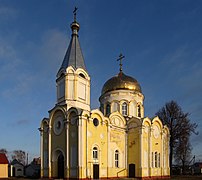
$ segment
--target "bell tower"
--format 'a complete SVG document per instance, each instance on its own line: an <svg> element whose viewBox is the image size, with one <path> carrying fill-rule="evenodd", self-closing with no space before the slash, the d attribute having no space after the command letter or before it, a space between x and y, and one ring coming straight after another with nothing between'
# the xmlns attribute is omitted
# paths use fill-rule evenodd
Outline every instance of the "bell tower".
<svg viewBox="0 0 202 180"><path fill-rule="evenodd" d="M80 45L78 37L78 32L80 28L80 26L76 19L76 12L77 8L75 8L74 13L74 20L71 24L72 35L71 36L71 40L61 66L57 74L56 82L57 90L57 104L60 105L67 105L67 109L71 108L72 107L78 108L90 111L90 77L87 71L85 66L84 59Z"/></svg>

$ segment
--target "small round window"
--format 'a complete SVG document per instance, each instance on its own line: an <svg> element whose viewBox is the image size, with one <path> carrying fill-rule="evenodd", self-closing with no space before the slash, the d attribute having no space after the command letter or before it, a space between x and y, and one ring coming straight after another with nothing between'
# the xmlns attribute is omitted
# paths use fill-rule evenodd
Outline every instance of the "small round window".
<svg viewBox="0 0 202 180"><path fill-rule="evenodd" d="M93 121L94 126L98 126L99 124L99 120L96 118L94 118Z"/></svg>

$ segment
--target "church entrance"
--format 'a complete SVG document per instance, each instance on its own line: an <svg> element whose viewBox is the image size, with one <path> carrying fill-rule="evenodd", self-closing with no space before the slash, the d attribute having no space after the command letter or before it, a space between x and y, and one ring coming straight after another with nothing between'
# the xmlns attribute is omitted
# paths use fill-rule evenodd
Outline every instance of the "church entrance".
<svg viewBox="0 0 202 180"><path fill-rule="evenodd" d="M58 178L64 178L64 157L62 153L60 153L58 157Z"/></svg>
<svg viewBox="0 0 202 180"><path fill-rule="evenodd" d="M93 164L93 179L99 179L99 164Z"/></svg>
<svg viewBox="0 0 202 180"><path fill-rule="evenodd" d="M129 164L129 178L135 178L135 164Z"/></svg>

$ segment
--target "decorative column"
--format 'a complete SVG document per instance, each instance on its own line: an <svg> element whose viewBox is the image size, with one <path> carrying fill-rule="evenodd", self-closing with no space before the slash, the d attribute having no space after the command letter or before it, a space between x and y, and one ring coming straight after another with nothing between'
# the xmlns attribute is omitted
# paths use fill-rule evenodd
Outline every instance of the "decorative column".
<svg viewBox="0 0 202 180"><path fill-rule="evenodd" d="M41 177L44 177L44 164L43 151L43 129L41 128L37 129L40 131L40 150L41 164Z"/></svg>
<svg viewBox="0 0 202 180"><path fill-rule="evenodd" d="M127 128L124 133L125 133L125 167L123 168L127 169L128 167L128 128Z"/></svg>
<svg viewBox="0 0 202 180"><path fill-rule="evenodd" d="M149 127L148 125L148 169L149 171L148 175L151 176L151 171L152 165L151 161L152 163L152 157L153 159L152 154L152 145L151 130L151 126Z"/></svg>
<svg viewBox="0 0 202 180"><path fill-rule="evenodd" d="M111 129L111 125L108 120L107 125L107 155L108 153L107 162L108 162L107 169L107 176L108 178L110 174L110 170L112 167L112 162L110 158L111 156L111 143L110 139Z"/></svg>
<svg viewBox="0 0 202 180"><path fill-rule="evenodd" d="M78 174L79 178L82 178L82 163L83 165L82 161L83 163L82 159L83 161L82 145L82 120L81 116L78 116Z"/></svg>
<svg viewBox="0 0 202 180"><path fill-rule="evenodd" d="M140 168L140 172L139 176L142 176L142 162L143 158L142 155L143 157L142 148L143 150L142 146L143 148L142 141L143 141L142 136L142 131L143 127L141 126L139 130L139 135L140 147L139 152L140 150L140 165L139 170Z"/></svg>
<svg viewBox="0 0 202 180"><path fill-rule="evenodd" d="M170 175L170 168L173 168L171 167L170 166L169 150L170 138L170 134L168 135L167 136L166 141L167 145L166 143L167 153L166 152L167 156L166 154L167 158L166 156L167 159L167 164L166 168L169 175Z"/></svg>
<svg viewBox="0 0 202 180"><path fill-rule="evenodd" d="M87 115L86 119L85 117L85 121L86 125L85 123L86 127L86 132L84 132L85 134L85 136L86 140L85 138L86 145L85 143L86 148L85 146L86 160L86 166L85 164L86 168L86 174L85 178L88 178L89 174L88 176L88 126L89 116Z"/></svg>
<svg viewBox="0 0 202 180"><path fill-rule="evenodd" d="M66 165L65 167L66 171L65 169L66 174L66 178L70 177L69 176L69 122L66 118L66 121L63 123L65 123L66 137Z"/></svg>
<svg viewBox="0 0 202 180"><path fill-rule="evenodd" d="M154 158L153 145L152 146L153 140L153 132L154 130L152 126L151 127L151 137L150 135L151 139L151 154L152 152L151 159L151 176L153 176L154 168L153 170L154 166L155 160Z"/></svg>
<svg viewBox="0 0 202 180"><path fill-rule="evenodd" d="M49 144L49 149L48 147L49 155L49 160L48 164L49 170L49 178L53 177L52 176L52 167L51 169L52 165L52 160L51 155L52 149L51 138L51 134L52 128L50 125L48 130Z"/></svg>

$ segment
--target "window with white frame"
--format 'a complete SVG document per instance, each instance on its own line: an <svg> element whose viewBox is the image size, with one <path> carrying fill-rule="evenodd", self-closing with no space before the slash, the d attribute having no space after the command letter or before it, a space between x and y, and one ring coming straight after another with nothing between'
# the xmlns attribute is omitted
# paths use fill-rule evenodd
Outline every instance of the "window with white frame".
<svg viewBox="0 0 202 180"><path fill-rule="evenodd" d="M98 159L98 149L99 148L95 147L93 149L93 159Z"/></svg>
<svg viewBox="0 0 202 180"><path fill-rule="evenodd" d="M122 105L122 115L125 116L127 115L127 103L125 101Z"/></svg>
<svg viewBox="0 0 202 180"><path fill-rule="evenodd" d="M117 167L118 169L119 165L119 151L117 149L115 152L115 167Z"/></svg>

